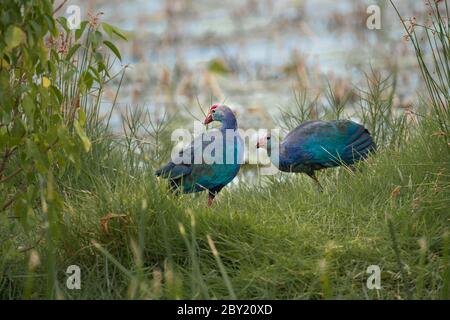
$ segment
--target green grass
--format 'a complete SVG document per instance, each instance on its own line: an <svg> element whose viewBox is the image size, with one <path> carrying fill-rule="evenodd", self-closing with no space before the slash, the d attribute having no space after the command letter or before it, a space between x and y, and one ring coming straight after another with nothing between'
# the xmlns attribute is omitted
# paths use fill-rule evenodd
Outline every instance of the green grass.
<svg viewBox="0 0 450 320"><path fill-rule="evenodd" d="M320 194L307 176L286 174L263 179L255 184L241 184L224 189L211 209L206 208L206 194L175 196L168 192L165 182L155 179L150 165L138 166L139 158L120 149L117 143L108 139L94 145L92 153L85 158L78 175L70 172L59 178L59 187L64 195L65 210L55 220L57 232L49 236L51 228L34 228L25 235L20 224L13 219L2 216L0 226L0 299L47 297L77 299L172 298L321 299L325 298L340 299L448 299L449 266L448 257L448 240L450 189L449 148L444 138L432 135L439 128L424 121L398 149L386 148L359 165L355 173L343 169L329 170L319 175L325 190ZM81 267L82 290L67 290L65 270L71 263ZM367 290L367 267L372 264L379 265L382 271L381 290ZM108 234L103 230L99 221L109 213L123 216L112 218L108 224ZM39 254L40 264L36 266L29 264L30 252ZM56 289L50 280L53 273L56 280ZM47 219L41 213L32 219Z"/></svg>
<svg viewBox="0 0 450 320"><path fill-rule="evenodd" d="M229 299L449 299L450 271L449 260L450 186L449 101L448 36L448 4L445 0L445 16L441 15L437 2L432 9L433 30L426 30L427 43L421 43L417 34L404 26L415 50L426 90L420 106L406 114L393 109L396 80L376 74L367 75L367 87L359 92L359 118L371 131L380 147L377 153L351 171L344 168L332 169L318 174L325 191L319 193L311 180L303 175L284 174L229 186L221 192L212 208L206 208L206 194L174 196L164 182L152 175L154 168L169 157L168 137L177 120L153 122L149 114L138 108L128 113L124 124L127 134L124 138L113 137L96 121L98 114L88 113L88 133L92 142L92 151L84 156L80 164L63 172L61 167L51 168L55 175L39 176L39 194L26 194L36 204L27 211L7 210L0 212L0 299L142 299ZM311 117L336 118L348 110L329 92L326 106L316 98L310 101L305 93L296 96L296 106L280 114L283 127L290 128ZM81 290L69 290L66 286L66 267L76 264L81 268ZM377 264L381 269L381 290L368 290L366 268ZM427 44L432 56L425 56ZM148 141L139 136L143 130Z"/></svg>

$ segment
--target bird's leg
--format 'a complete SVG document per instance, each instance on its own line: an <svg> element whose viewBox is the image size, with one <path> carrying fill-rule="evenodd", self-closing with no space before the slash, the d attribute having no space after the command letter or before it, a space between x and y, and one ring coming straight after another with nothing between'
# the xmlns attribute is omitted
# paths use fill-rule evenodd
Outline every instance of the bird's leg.
<svg viewBox="0 0 450 320"><path fill-rule="evenodd" d="M211 207L214 199L215 195L211 193L208 193L208 202L207 206L210 207Z"/></svg>
<svg viewBox="0 0 450 320"><path fill-rule="evenodd" d="M316 184L318 188L319 191L323 191L323 187L322 186L318 180L314 172L315 171L311 171L313 172L307 173L309 177L311 177Z"/></svg>

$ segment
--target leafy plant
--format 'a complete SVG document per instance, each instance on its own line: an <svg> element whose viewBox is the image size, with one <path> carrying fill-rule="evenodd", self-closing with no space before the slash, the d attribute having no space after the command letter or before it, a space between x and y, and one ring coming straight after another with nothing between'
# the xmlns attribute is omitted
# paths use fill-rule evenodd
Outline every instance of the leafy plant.
<svg viewBox="0 0 450 320"><path fill-rule="evenodd" d="M78 168L83 154L91 150L91 142L85 129L94 129L99 124L99 106L104 85L113 78L109 72L113 61L109 57L111 52L120 60L120 53L111 41L104 39L105 35L126 38L119 30L107 24L102 25L104 33L99 30L98 16L91 16L89 21L83 21L79 29L70 30L64 17L54 19L53 2L49 0L41 1L12 0L2 2L2 10L0 19L0 213L9 212L11 217L19 218L25 230L29 229L32 221L44 226L49 243L49 255L52 255L52 241L58 237L57 225L64 205L54 180L70 167ZM54 276L50 276L48 286L52 295ZM54 268L49 266L50 274L54 274Z"/></svg>

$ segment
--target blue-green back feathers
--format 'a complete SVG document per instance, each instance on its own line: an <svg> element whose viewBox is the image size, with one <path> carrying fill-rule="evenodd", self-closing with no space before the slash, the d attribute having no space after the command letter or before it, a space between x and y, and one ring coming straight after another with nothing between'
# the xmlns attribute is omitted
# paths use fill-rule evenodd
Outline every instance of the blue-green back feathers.
<svg viewBox="0 0 450 320"><path fill-rule="evenodd" d="M280 146L280 165L286 168L308 166L315 168L322 168L338 166L342 164L351 165L355 162L367 156L369 152L375 150L375 145L372 138L369 133L363 126L348 120L326 121L320 121L308 121L302 124L288 134Z"/></svg>
<svg viewBox="0 0 450 320"><path fill-rule="evenodd" d="M161 168L155 171L156 175L169 180L173 189L179 190L186 193L197 192L207 190L212 194L216 194L236 176L240 168L243 156L243 143L241 137L236 133L237 123L233 113L227 106L221 106L213 109L217 110L217 121L221 121L222 125L220 130L212 130L205 133L198 137L187 147L180 151L179 155L179 159L183 158L183 161L175 163L171 161ZM231 134L227 135L227 130L231 130ZM211 152L206 152L209 147Z"/></svg>

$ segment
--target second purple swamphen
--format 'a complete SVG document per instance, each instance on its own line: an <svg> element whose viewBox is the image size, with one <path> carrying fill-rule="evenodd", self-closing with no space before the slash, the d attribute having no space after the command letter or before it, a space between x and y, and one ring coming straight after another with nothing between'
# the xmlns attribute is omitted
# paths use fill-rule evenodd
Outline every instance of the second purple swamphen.
<svg viewBox="0 0 450 320"><path fill-rule="evenodd" d="M323 121L317 120L303 122L288 134L282 142L277 145L274 145L278 142L269 135L265 136L258 140L257 148L266 148L272 162L280 171L289 172L297 172L304 173L311 177L318 185L321 190L322 188L314 172L326 168L335 167L343 165L350 166L356 162L367 157L369 153L375 151L376 146L369 132L365 127L350 120ZM274 153L275 147L278 147L279 153L279 158Z"/></svg>

